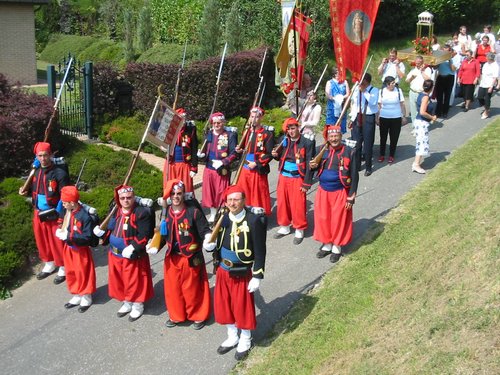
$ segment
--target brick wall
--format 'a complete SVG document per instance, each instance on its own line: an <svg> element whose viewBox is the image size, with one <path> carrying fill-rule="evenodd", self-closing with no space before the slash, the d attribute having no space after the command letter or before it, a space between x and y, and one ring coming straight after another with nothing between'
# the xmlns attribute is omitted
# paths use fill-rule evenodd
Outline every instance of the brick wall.
<svg viewBox="0 0 500 375"><path fill-rule="evenodd" d="M12 83L19 81L23 84L37 84L36 73L35 36L34 11L33 4L0 3L0 72L7 76L7 79Z"/></svg>

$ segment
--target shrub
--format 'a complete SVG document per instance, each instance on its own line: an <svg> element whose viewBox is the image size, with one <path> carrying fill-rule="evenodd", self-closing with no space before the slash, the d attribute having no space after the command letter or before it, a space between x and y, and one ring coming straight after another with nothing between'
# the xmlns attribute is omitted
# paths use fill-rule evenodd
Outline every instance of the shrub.
<svg viewBox="0 0 500 375"><path fill-rule="evenodd" d="M0 133L2 136L0 139L0 159L4 161L0 166L0 180L6 177L18 175L27 170L34 158L33 147L35 143L44 139L44 133L53 111L52 100L45 96L41 96L33 93L26 93L17 89L12 89L4 76L0 73ZM60 135L57 122L56 120L49 136L49 140L53 146L53 150L58 150L60 147Z"/></svg>
<svg viewBox="0 0 500 375"><path fill-rule="evenodd" d="M106 116L111 119L116 118L119 114L119 93L123 85L128 85L123 80L123 78L115 67L108 63L99 63L94 65L94 70L93 83L94 93L93 97L94 115L97 124L103 123Z"/></svg>
<svg viewBox="0 0 500 375"><path fill-rule="evenodd" d="M170 64L181 64L183 56L184 50L184 46L177 44L159 44L143 52L137 60L138 63L147 63ZM198 53L198 47L194 45L188 45L186 49L186 64L196 60Z"/></svg>
<svg viewBox="0 0 500 375"><path fill-rule="evenodd" d="M100 39L95 41L77 55L78 59L82 61L105 62L109 62L117 64L119 60L123 57L123 52L120 44L106 39Z"/></svg>
<svg viewBox="0 0 500 375"><path fill-rule="evenodd" d="M64 56L67 56L70 51L72 55L77 57L87 48L99 39L87 36L67 35L61 35L55 34L50 40L45 49L41 52L40 57L41 60L54 64L58 64Z"/></svg>

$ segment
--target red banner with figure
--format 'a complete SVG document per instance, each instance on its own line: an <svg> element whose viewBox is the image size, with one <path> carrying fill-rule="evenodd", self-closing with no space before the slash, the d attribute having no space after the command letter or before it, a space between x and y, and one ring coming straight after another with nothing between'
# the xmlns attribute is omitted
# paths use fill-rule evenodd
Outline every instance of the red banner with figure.
<svg viewBox="0 0 500 375"><path fill-rule="evenodd" d="M347 69L351 71L353 81L358 81L361 77L369 46L372 32L380 2L380 0L330 0L330 10L333 41L337 65L341 80L345 79Z"/></svg>
<svg viewBox="0 0 500 375"><path fill-rule="evenodd" d="M306 16L295 9L294 13L294 17L291 18L286 32L284 33L280 49L276 57L276 65L279 71L279 75L281 79L281 86L285 94L290 93L296 86L299 91L302 87L302 82L307 54L307 49L309 41L309 27L312 23L312 19ZM297 64L295 61L295 49L297 49Z"/></svg>

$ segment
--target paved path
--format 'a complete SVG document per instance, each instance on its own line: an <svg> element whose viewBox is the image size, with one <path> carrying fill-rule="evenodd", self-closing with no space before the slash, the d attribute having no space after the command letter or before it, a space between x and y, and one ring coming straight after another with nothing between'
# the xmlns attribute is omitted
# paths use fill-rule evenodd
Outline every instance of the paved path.
<svg viewBox="0 0 500 375"><path fill-rule="evenodd" d="M94 251L98 289L94 296L94 305L83 315L74 310L66 311L62 305L70 298L65 284L54 286L52 277L40 282L33 278L15 291L13 297L0 303L0 361L3 374L137 374L141 372L151 374L225 374L235 365L234 352L221 356L216 353L216 348L225 338L225 329L211 321L202 331L195 331L188 325L169 329L163 326L167 317L163 300L162 253L151 257L156 297L146 305L145 315L133 323L115 317L120 304L107 296L107 256L102 248ZM278 240L271 238L277 228L273 217L269 225L266 276L255 296L258 313L258 328L254 335L257 343L289 309L293 303L316 284L324 273L333 267L327 258L319 260L314 257L319 245L312 239L312 229L307 230L304 242L299 246L293 246L291 236ZM355 222L355 239L359 238L368 227L395 207L402 196L426 177L410 172L414 149L414 139L409 135L410 128L403 128L394 165L375 163L374 173L369 178L361 175L357 202L354 208ZM447 158L453 150L466 142L491 120L480 120L480 108L463 113L456 107L451 110L451 118L433 126L430 134L432 154L423 165L431 174L433 167ZM274 205L276 194L276 162L270 175L271 197ZM309 222L312 223L313 202L317 184L309 193ZM493 107L500 107L500 99L497 95L493 100ZM500 111L493 108L492 115L498 115ZM210 283L213 288L214 279L210 272ZM345 250L355 250L355 243ZM378 155L377 145L374 155Z"/></svg>

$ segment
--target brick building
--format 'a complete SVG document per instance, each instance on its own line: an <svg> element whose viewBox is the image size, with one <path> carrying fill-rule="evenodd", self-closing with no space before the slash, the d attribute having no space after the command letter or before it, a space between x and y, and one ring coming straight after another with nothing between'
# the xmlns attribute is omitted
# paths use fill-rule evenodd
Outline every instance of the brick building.
<svg viewBox="0 0 500 375"><path fill-rule="evenodd" d="M21 82L21 84L37 84L36 67L35 30L34 10L36 5L48 4L48 0L20 1L6 1L0 0L0 73L3 73L11 83Z"/></svg>

